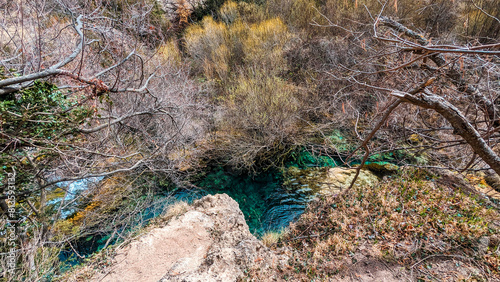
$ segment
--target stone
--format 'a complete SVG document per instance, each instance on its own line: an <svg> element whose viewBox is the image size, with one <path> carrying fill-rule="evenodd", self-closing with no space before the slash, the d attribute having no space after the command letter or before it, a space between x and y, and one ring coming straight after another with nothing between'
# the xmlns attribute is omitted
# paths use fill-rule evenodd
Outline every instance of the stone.
<svg viewBox="0 0 500 282"><path fill-rule="evenodd" d="M490 238L486 236L482 236L478 241L476 245L478 253L478 255L483 256L485 255L487 251L490 244Z"/></svg>
<svg viewBox="0 0 500 282"><path fill-rule="evenodd" d="M319 194L327 196L331 196L337 194L350 187L351 183L354 178L356 174L356 168L348 168L336 167L329 169L324 179L320 181L321 186L319 190ZM376 185L379 181L378 177L370 171L366 169L361 169L358 177L355 183L355 186L371 185Z"/></svg>
<svg viewBox="0 0 500 282"><path fill-rule="evenodd" d="M276 254L250 233L248 226L237 202L225 194L218 194L205 196L188 207L187 212L170 221L166 226L155 228L146 233L125 247L118 250L113 264L96 274L90 281L118 281L122 282L175 281L236 281L247 270L253 268L267 269L278 264L285 264L289 257Z"/></svg>
<svg viewBox="0 0 500 282"><path fill-rule="evenodd" d="M500 177L495 173L491 172L487 172L487 173L484 179L485 179L486 183L489 185L498 192L500 192Z"/></svg>
<svg viewBox="0 0 500 282"><path fill-rule="evenodd" d="M372 162L370 163L366 163L364 166L364 168L368 169L376 173L388 174L396 172L399 168L398 166L390 163L382 163L376 162Z"/></svg>

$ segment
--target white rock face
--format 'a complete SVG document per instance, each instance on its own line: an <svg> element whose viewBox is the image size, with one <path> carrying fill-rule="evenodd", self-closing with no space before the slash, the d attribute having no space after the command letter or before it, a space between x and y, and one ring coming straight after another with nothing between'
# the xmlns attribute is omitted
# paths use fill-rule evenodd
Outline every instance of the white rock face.
<svg viewBox="0 0 500 282"><path fill-rule="evenodd" d="M286 262L287 257L275 254L267 248L251 234L240 209L238 203L225 194L219 194L213 196L209 195L193 203L187 212L178 218L171 221L164 227L154 229L144 235L124 248L118 251L113 265L94 276L92 281L117 281L124 282L131 281L135 282L160 281L236 281L246 269L257 267L264 269L272 265Z"/></svg>

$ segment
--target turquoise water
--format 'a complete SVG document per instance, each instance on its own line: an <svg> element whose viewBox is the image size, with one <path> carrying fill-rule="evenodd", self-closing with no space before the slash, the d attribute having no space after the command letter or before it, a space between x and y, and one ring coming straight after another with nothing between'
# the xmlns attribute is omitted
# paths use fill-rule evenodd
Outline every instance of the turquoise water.
<svg viewBox="0 0 500 282"><path fill-rule="evenodd" d="M307 203L307 199L302 195L286 191L282 186L283 178L280 172L275 171L263 173L254 176L245 174L234 175L220 168L218 168L205 176L197 185L205 190L207 194L226 193L237 202L244 215L251 232L255 235L259 236L267 231L274 230L278 230L287 226L291 222L297 220L303 212Z"/></svg>
<svg viewBox="0 0 500 282"><path fill-rule="evenodd" d="M225 193L237 201L244 215L250 230L253 234L259 237L267 231L276 231L288 226L290 222L296 221L304 211L307 204L311 199L311 194L283 188L283 173L278 170L263 172L254 175L242 173L238 174L219 167L215 167L201 174L194 183L200 190L190 190L177 187L173 189L169 188L158 188L154 198L154 204L137 214L133 224L128 225L136 229L146 225L152 219L161 214L168 205L181 200L189 203L208 194ZM106 244L112 232L103 230L100 234L85 237L75 242L74 246L80 255L88 256L102 249ZM336 164L333 160L323 157L315 157L308 153L300 153L296 159L292 158L288 166L296 165L301 167L320 166L332 166ZM80 262L72 250L68 249L60 255L61 260L69 262L73 259L72 265ZM85 190L86 181L81 181L77 190L81 191ZM113 239L109 244L114 244L117 239ZM73 210L69 206L67 210Z"/></svg>
<svg viewBox="0 0 500 282"><path fill-rule="evenodd" d="M202 189L196 190L190 190L177 187L173 189L163 188L158 188L153 200L153 204L139 212L127 228L132 228L136 230L148 224L150 220L160 215L168 205L181 200L189 203L206 195L210 194L225 193L237 201L244 215L250 230L254 235L259 236L270 230L279 230L287 226L291 222L297 220L305 209L308 199L305 195L285 190L282 186L283 180L282 174L277 171L262 173L256 175L242 174L234 174L219 167L205 173L194 184ZM112 232L104 230L98 234L79 239L73 245L80 256L88 256L102 249L106 244ZM78 264L83 261L69 248L60 254L59 258L70 266ZM108 245L116 243L116 238L110 241ZM120 228L117 232L128 231ZM86 182L78 182L83 186ZM85 190L82 186L78 190Z"/></svg>
<svg viewBox="0 0 500 282"><path fill-rule="evenodd" d="M181 200L189 203L206 195L210 194L225 193L238 202L251 232L258 237L262 235L267 231L277 231L288 226L292 222L297 220L304 211L308 202L312 200L314 196L309 189L302 187L295 189L293 185L284 185L284 182L289 182L293 179L285 179L284 172L290 167L295 167L307 172L316 167L333 167L342 163L327 156L315 156L307 151L303 151L291 156L285 168L262 172L255 175L242 173L238 174L220 167L213 167L199 175L193 184L201 189L190 190L177 187L171 188L164 188L158 187L154 196L154 203L137 214L133 222L127 228L137 229L148 224L149 221L162 213L168 205ZM108 242L111 232L104 231L99 234L86 237L74 243L80 255L89 255L101 249ZM60 256L63 261L75 255L69 250ZM82 181L83 185L88 182ZM116 243L112 240L111 244Z"/></svg>

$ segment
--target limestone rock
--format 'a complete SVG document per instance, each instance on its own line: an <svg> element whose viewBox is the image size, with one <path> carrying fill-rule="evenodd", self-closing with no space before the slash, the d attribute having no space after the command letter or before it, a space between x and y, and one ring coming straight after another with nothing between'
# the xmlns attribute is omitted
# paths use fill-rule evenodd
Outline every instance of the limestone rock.
<svg viewBox="0 0 500 282"><path fill-rule="evenodd" d="M392 173L396 172L399 168L398 166L390 163L384 163L373 162L369 163L364 164L364 168L366 168L376 173L380 173L385 174Z"/></svg>
<svg viewBox="0 0 500 282"><path fill-rule="evenodd" d="M345 189L349 188L350 185L356 173L356 169L343 168L339 167L330 168L324 180L321 181L321 187L318 193L323 195L328 196L334 195L339 193ZM366 169L362 169L354 185L374 185L379 182L379 178L374 174L370 171Z"/></svg>
<svg viewBox="0 0 500 282"><path fill-rule="evenodd" d="M238 204L226 194L208 195L192 204L186 213L171 221L164 227L153 229L123 249L118 250L114 264L94 277L91 281L118 281L122 282L153 281L236 281L246 270L256 266L263 269L278 263L285 264L287 257L273 253L251 234Z"/></svg>

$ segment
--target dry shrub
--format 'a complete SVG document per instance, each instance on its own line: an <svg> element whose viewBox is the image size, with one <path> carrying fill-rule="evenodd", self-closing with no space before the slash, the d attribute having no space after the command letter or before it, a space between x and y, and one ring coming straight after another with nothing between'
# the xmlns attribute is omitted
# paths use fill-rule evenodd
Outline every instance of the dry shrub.
<svg viewBox="0 0 500 282"><path fill-rule="evenodd" d="M238 4L232 1L228 1L224 3L224 4L220 9L219 13L221 18L226 24L230 24L234 22L237 18L239 18Z"/></svg>
<svg viewBox="0 0 500 282"><path fill-rule="evenodd" d="M281 76L288 68L285 54L291 35L286 25L278 18L265 19L258 13L252 16L251 11L262 11L256 6L251 4L228 2L220 8L221 23L210 17L205 17L201 24L189 27L186 31L186 43L187 49L199 71L207 78L218 83L219 91L214 102L222 106L221 115L216 117L215 130L224 156L229 157L234 165L248 167L253 165L256 157L263 151L268 151L286 139L288 135L295 131L294 124L300 110L296 87L286 82Z"/></svg>
<svg viewBox="0 0 500 282"><path fill-rule="evenodd" d="M171 219L175 217L175 218L185 213L188 209L189 205L188 203L183 201L179 201L167 207L167 209L165 213L162 217L162 221L163 220L167 222Z"/></svg>
<svg viewBox="0 0 500 282"><path fill-rule="evenodd" d="M248 36L244 41L243 48L246 63L252 66L256 66L262 69L278 71L283 71L286 66L286 62L283 56L284 48L290 37L287 27L284 24L279 18L274 18L251 26L249 32Z"/></svg>
<svg viewBox="0 0 500 282"><path fill-rule="evenodd" d="M276 18L264 21L248 26L247 23L235 19L237 13L234 3L229 2L221 8L221 13L229 24L215 21L212 17L205 17L200 25L194 25L188 28L185 35L187 50L194 60L195 64L202 70L206 77L210 79L218 79L225 81L228 77L230 70L234 70L240 67L245 68L238 63L243 62L247 65L260 68L264 67L274 69L283 69L286 63L283 57L283 49L290 36L286 27L282 21Z"/></svg>
<svg viewBox="0 0 500 282"><path fill-rule="evenodd" d="M227 37L227 26L223 23L217 22L211 17L205 17L200 25L193 25L187 28L185 37L186 43L186 47L190 55L194 58L195 66L202 70L208 78L225 78L229 67L230 51L226 45Z"/></svg>
<svg viewBox="0 0 500 282"><path fill-rule="evenodd" d="M165 64L171 64L175 66L179 66L181 63L181 54L174 40L170 40L158 47L158 53L159 55L158 60Z"/></svg>
<svg viewBox="0 0 500 282"><path fill-rule="evenodd" d="M473 37L471 38L479 37L480 41L486 43L494 42L500 38L500 23L498 19L500 18L500 0L482 0L473 2L484 11L482 11L469 2L463 5L462 19L463 25L458 26L460 29L467 38Z"/></svg>
<svg viewBox="0 0 500 282"><path fill-rule="evenodd" d="M282 230L274 231L267 231L263 236L262 234L261 240L264 245L268 247L271 247L275 245L285 236L288 231L287 229L280 229Z"/></svg>
<svg viewBox="0 0 500 282"><path fill-rule="evenodd" d="M334 23L342 26L349 29L352 29L352 26L362 23L369 23L371 19L367 11L364 6L366 5L369 11L377 13L381 6L377 1L359 0L354 1L336 0L327 0L322 8L322 12L328 19Z"/></svg>
<svg viewBox="0 0 500 282"><path fill-rule="evenodd" d="M259 158L268 165L278 161L279 157L273 154L283 154L283 145L290 141L290 137L295 135L298 129L296 125L300 107L297 90L294 86L275 76L267 76L260 72L240 75L235 82L234 88L229 89L227 96L222 100L225 105L224 117L217 121L217 134L222 155L228 157L231 164L239 168L251 169Z"/></svg>
<svg viewBox="0 0 500 282"><path fill-rule="evenodd" d="M310 30L315 29L310 25L314 21L323 23L321 15L317 12L317 5L315 1L311 0L299 0L295 1L285 0L271 0L266 3L266 6L269 14L274 15L278 15L286 21L287 25L297 28L302 29Z"/></svg>
<svg viewBox="0 0 500 282"><path fill-rule="evenodd" d="M293 19L293 25L300 28L310 28L310 24L317 18L321 18L317 10L316 2L312 0L298 0L293 2L290 13L290 18Z"/></svg>
<svg viewBox="0 0 500 282"><path fill-rule="evenodd" d="M252 3L242 2L238 2L238 9L240 17L242 21L250 24L255 23L261 22L270 17L276 16L277 15L267 14L262 6Z"/></svg>
<svg viewBox="0 0 500 282"><path fill-rule="evenodd" d="M423 31L431 37L436 37L446 35L456 26L458 14L457 15L458 6L455 1L443 0L434 0L428 1L421 1L405 3L406 5L410 6L407 13L399 15L400 18L410 17L409 23L410 22L417 28Z"/></svg>
<svg viewBox="0 0 500 282"><path fill-rule="evenodd" d="M442 181L422 170L408 170L399 176L393 177L374 187L356 187L341 196L326 198L312 203L298 222L291 225L290 231L282 240L282 246L297 250L297 255L289 261L289 268L281 268L283 277L298 281L305 278L325 279L341 271L343 263L355 254L360 253L380 259L399 263L403 266L411 266L425 257L442 254L463 257L476 261L476 266L484 269L493 277L499 278L499 254L494 252L498 247L498 226L491 223L498 220L500 213L485 201L449 187ZM485 237L490 238L489 248L477 251L479 240Z"/></svg>
<svg viewBox="0 0 500 282"><path fill-rule="evenodd" d="M343 35L348 30L358 32L363 30L368 31L373 23L374 18L382 11L382 15L403 19L404 23L420 30L433 36L440 35L453 29L456 24L458 6L454 1L444 0L416 0L418 1L405 0L389 1L385 6L383 2L364 0L347 1L345 0L328 0L319 2L310 0L299 0L295 1L287 0L269 0L266 5L269 14L278 15L282 18L286 19L286 23L290 26L304 30L311 34L324 34ZM330 22L342 28L329 27L319 28L310 24L313 23L329 26Z"/></svg>
<svg viewBox="0 0 500 282"><path fill-rule="evenodd" d="M292 125L295 117L295 113L299 106L298 101L295 97L296 92L293 86L288 84L279 78L267 76L261 73L258 73L245 76L240 76L236 82L236 86L230 93L230 97L231 111L234 118L232 127L239 128L256 132L260 134L268 134L273 135L286 133L288 127Z"/></svg>

